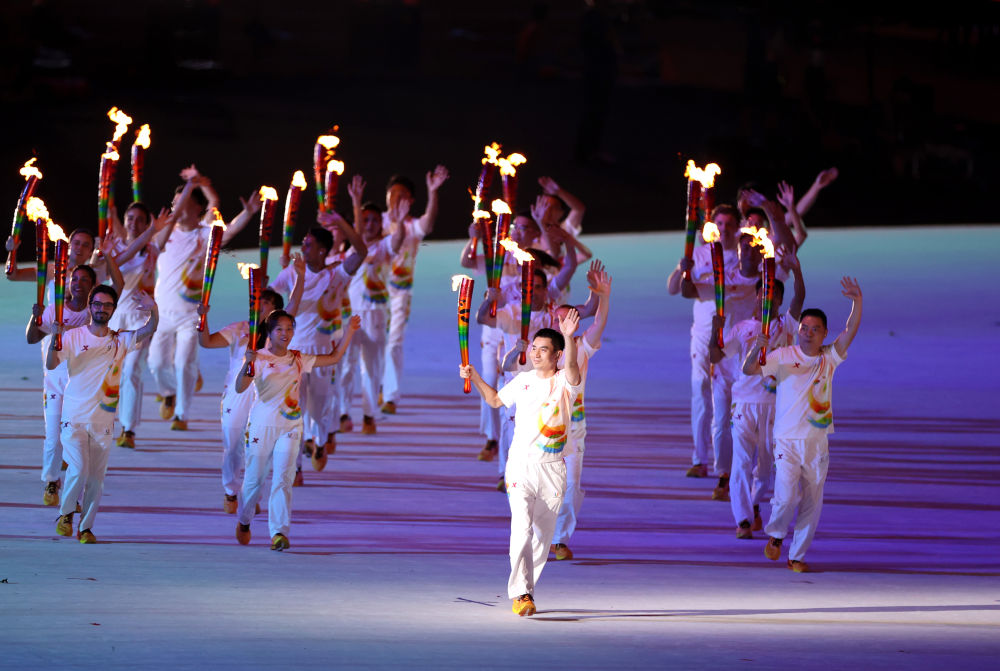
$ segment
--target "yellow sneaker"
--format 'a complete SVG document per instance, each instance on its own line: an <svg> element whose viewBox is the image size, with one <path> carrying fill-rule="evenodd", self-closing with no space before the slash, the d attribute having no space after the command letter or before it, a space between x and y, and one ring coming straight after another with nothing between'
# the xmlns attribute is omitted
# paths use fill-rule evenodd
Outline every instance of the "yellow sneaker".
<svg viewBox="0 0 1000 671"><path fill-rule="evenodd" d="M299 487L304 485L304 480L302 470L298 469L293 480L292 487Z"/></svg>
<svg viewBox="0 0 1000 671"><path fill-rule="evenodd" d="M554 553L556 560L571 560L574 556L570 548L565 543L557 543L549 547L550 551Z"/></svg>
<svg viewBox="0 0 1000 671"><path fill-rule="evenodd" d="M240 545L249 545L251 538L250 526L238 523L236 527L236 539Z"/></svg>
<svg viewBox="0 0 1000 671"><path fill-rule="evenodd" d="M809 572L809 567L805 562L798 560L787 560L787 567L791 570L797 573L802 573Z"/></svg>
<svg viewBox="0 0 1000 671"><path fill-rule="evenodd" d="M759 531L763 529L762 517L761 519L759 505L754 505L754 518L751 527L751 531Z"/></svg>
<svg viewBox="0 0 1000 671"><path fill-rule="evenodd" d="M488 440L485 445L479 453L477 457L478 461L484 461L488 462L493 460L497 456L499 448L498 441L494 440Z"/></svg>
<svg viewBox="0 0 1000 671"><path fill-rule="evenodd" d="M513 599L512 610L515 614L522 617L534 615L537 611L531 595L529 594L525 594Z"/></svg>
<svg viewBox="0 0 1000 671"><path fill-rule="evenodd" d="M738 526L736 531L736 535L737 539L753 539L752 530L750 522L747 520L742 520Z"/></svg>
<svg viewBox="0 0 1000 671"><path fill-rule="evenodd" d="M287 537L282 534L278 533L272 537L272 542L271 549L277 551L282 551L286 549L290 548L290 543Z"/></svg>
<svg viewBox="0 0 1000 671"><path fill-rule="evenodd" d="M724 475L719 478L718 485L713 489L712 500L723 501L730 501L729 479L728 475Z"/></svg>
<svg viewBox="0 0 1000 671"><path fill-rule="evenodd" d="M343 433L348 433L353 431L353 422L348 414L343 414L340 418L340 426L339 431Z"/></svg>
<svg viewBox="0 0 1000 671"><path fill-rule="evenodd" d="M199 392L203 387L204 381L202 375L199 370L199 372L194 388L194 392Z"/></svg>
<svg viewBox="0 0 1000 671"><path fill-rule="evenodd" d="M188 430L188 425L187 421L182 419L175 416L171 424L170 429L174 431L184 431Z"/></svg>
<svg viewBox="0 0 1000 671"><path fill-rule="evenodd" d="M58 535L65 536L72 536L73 530L73 512L65 515L61 515L58 519L56 529Z"/></svg>
<svg viewBox="0 0 1000 671"><path fill-rule="evenodd" d="M328 456L325 450L325 445L316 447L310 459L314 470L318 472L324 470L328 460Z"/></svg>
<svg viewBox="0 0 1000 671"><path fill-rule="evenodd" d="M43 504L46 506L59 506L60 501L59 491L61 484L58 480L56 481L48 482L46 485L43 496Z"/></svg>
<svg viewBox="0 0 1000 671"><path fill-rule="evenodd" d="M389 401L381 405L381 411L385 414L396 414L396 403L392 401Z"/></svg>
<svg viewBox="0 0 1000 671"><path fill-rule="evenodd" d="M95 536L91 531L92 530L87 529L79 532L77 536L81 544L94 544L98 542Z"/></svg>
<svg viewBox="0 0 1000 671"><path fill-rule="evenodd" d="M165 420L171 419L174 415L175 402L176 397L173 395L161 397L162 398L159 410L160 417Z"/></svg>
<svg viewBox="0 0 1000 671"><path fill-rule="evenodd" d="M124 447L132 449L135 449L135 434L131 431L123 431L123 432L116 441L116 445L120 447Z"/></svg>

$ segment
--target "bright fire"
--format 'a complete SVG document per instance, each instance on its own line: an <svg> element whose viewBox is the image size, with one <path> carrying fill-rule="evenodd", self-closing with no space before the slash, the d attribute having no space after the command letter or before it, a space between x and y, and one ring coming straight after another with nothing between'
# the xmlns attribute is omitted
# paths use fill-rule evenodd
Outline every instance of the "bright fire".
<svg viewBox="0 0 1000 671"><path fill-rule="evenodd" d="M498 161L498 157L501 147L498 143L494 142L484 148L485 157L482 160L482 164L485 165L488 163L496 165Z"/></svg>
<svg viewBox="0 0 1000 671"><path fill-rule="evenodd" d="M762 253L764 258L774 258L775 252L773 243L769 237L768 231L765 227L757 230L753 233L754 239L751 243L753 246L762 246Z"/></svg>
<svg viewBox="0 0 1000 671"><path fill-rule="evenodd" d="M460 287L463 281L466 280L472 281L472 278L466 275L459 274L452 276L452 291L457 291Z"/></svg>
<svg viewBox="0 0 1000 671"><path fill-rule="evenodd" d="M721 169L716 163L710 163L703 169L696 166L693 160L689 160L685 172L684 176L692 180L700 182L703 188L710 188L714 187L714 183L715 175L721 174Z"/></svg>
<svg viewBox="0 0 1000 671"><path fill-rule="evenodd" d="M513 254L518 263L521 264L534 260L534 257L529 253L518 246L514 241L509 238L506 238L500 241L500 245L504 247L508 252Z"/></svg>
<svg viewBox="0 0 1000 671"><path fill-rule="evenodd" d="M144 149L148 149L150 145L150 128L148 124L143 124L137 133L137 137L135 144Z"/></svg>
<svg viewBox="0 0 1000 671"><path fill-rule="evenodd" d="M47 209L42 199L35 197L30 197L25 206L25 211L29 220L34 221L41 219L48 219L49 217Z"/></svg>
<svg viewBox="0 0 1000 671"><path fill-rule="evenodd" d="M250 279L250 274L251 270L259 269L259 265L255 264L247 263L237 263L238 268L241 275L243 279L248 280Z"/></svg>
<svg viewBox="0 0 1000 671"><path fill-rule="evenodd" d="M259 189L259 193L262 200L268 200L277 201L278 197L276 190L272 187L264 185Z"/></svg>
<svg viewBox="0 0 1000 671"><path fill-rule="evenodd" d="M332 160L327 163L327 172L334 172L339 175L342 175L344 171L345 165L342 161L336 160Z"/></svg>
<svg viewBox="0 0 1000 671"><path fill-rule="evenodd" d="M220 226L224 231L227 227L220 212L217 208L213 208L213 218L214 216L213 226Z"/></svg>
<svg viewBox="0 0 1000 671"><path fill-rule="evenodd" d="M516 174L516 168L514 164L512 164L508 158L501 158L498 160L499 170L500 174L504 176L512 176Z"/></svg>
<svg viewBox="0 0 1000 671"><path fill-rule="evenodd" d="M120 157L118 153L115 149L113 142L107 142L106 152L102 155L102 159L105 159L114 161L118 161Z"/></svg>
<svg viewBox="0 0 1000 671"><path fill-rule="evenodd" d="M340 141L338 136L331 135L322 135L317 138L316 143L328 150L332 150L338 146Z"/></svg>
<svg viewBox="0 0 1000 671"><path fill-rule="evenodd" d="M500 199L496 199L492 202L492 206L491 208L493 213L498 215L501 214L511 214L511 210L506 202Z"/></svg>
<svg viewBox="0 0 1000 671"><path fill-rule="evenodd" d="M720 233L717 225L712 222L708 221L704 223L702 235L705 243L714 243L720 239Z"/></svg>
<svg viewBox="0 0 1000 671"><path fill-rule="evenodd" d="M526 157L519 153L514 153L507 156L506 159L511 165L515 167L520 165L526 162Z"/></svg>
<svg viewBox="0 0 1000 671"><path fill-rule="evenodd" d="M491 218L491 214L483 210L475 210L473 213L474 220L484 219L488 220Z"/></svg>
<svg viewBox="0 0 1000 671"><path fill-rule="evenodd" d="M298 170L294 173L291 184L295 187L301 189L305 189L307 185L304 175L303 171Z"/></svg>
<svg viewBox="0 0 1000 671"><path fill-rule="evenodd" d="M18 172L27 179L32 176L41 179L43 174L33 165L37 158L30 158Z"/></svg>
<svg viewBox="0 0 1000 671"><path fill-rule="evenodd" d="M60 240L68 243L69 240L62 228L50 220L47 220L47 231L49 239L54 242Z"/></svg>
<svg viewBox="0 0 1000 671"><path fill-rule="evenodd" d="M132 120L124 111L120 110L116 107L112 107L108 114L108 118L117 124L116 125L115 131L112 142L116 142L123 136Z"/></svg>

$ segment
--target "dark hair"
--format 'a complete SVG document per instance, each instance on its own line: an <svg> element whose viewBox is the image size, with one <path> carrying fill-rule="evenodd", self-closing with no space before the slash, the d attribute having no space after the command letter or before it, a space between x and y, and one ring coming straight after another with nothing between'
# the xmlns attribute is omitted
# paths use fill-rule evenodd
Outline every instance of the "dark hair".
<svg viewBox="0 0 1000 671"><path fill-rule="evenodd" d="M265 330L269 337L281 318L286 318L290 319L295 329L295 317L282 309L278 309L271 312L266 318L264 322Z"/></svg>
<svg viewBox="0 0 1000 671"><path fill-rule="evenodd" d="M96 272L91 266L84 264L79 264L73 268L71 274L76 272L77 270L81 270L85 272L90 278L93 285L96 285L97 281L97 276Z"/></svg>
<svg viewBox="0 0 1000 671"><path fill-rule="evenodd" d="M270 288L266 288L260 293L260 298L270 300L274 305L276 310L282 310L284 307L284 300L281 294Z"/></svg>
<svg viewBox="0 0 1000 671"><path fill-rule="evenodd" d="M147 223L152 223L152 214L149 208L142 201L135 201L127 206L124 214L127 214L131 210L140 210L145 216Z"/></svg>
<svg viewBox="0 0 1000 671"><path fill-rule="evenodd" d="M364 202L361 206L361 211L372 211L376 212L380 214L383 212L383 208L379 204L374 201L369 200Z"/></svg>
<svg viewBox="0 0 1000 671"><path fill-rule="evenodd" d="M111 296L115 307L117 307L119 297L117 292L113 287L101 284L93 287L88 296L88 303L92 302L95 296L99 293L103 293ZM82 268L90 268L86 266L77 266L77 269Z"/></svg>
<svg viewBox="0 0 1000 671"><path fill-rule="evenodd" d="M563 335L559 332L550 328L541 328L533 335L533 340L541 337L550 339L556 351L562 351L565 347L565 340Z"/></svg>
<svg viewBox="0 0 1000 671"><path fill-rule="evenodd" d="M529 248L527 251L536 259L536 268L540 268L546 266L557 268L561 267L559 261L543 250L535 248Z"/></svg>
<svg viewBox="0 0 1000 671"><path fill-rule="evenodd" d="M543 281L547 284L548 280L548 275L540 268L535 266L534 273L534 277L541 277Z"/></svg>
<svg viewBox="0 0 1000 671"><path fill-rule="evenodd" d="M415 196L416 188L414 182L403 175L396 174L391 176L386 187L386 192L396 185L401 185L409 191L411 197Z"/></svg>
<svg viewBox="0 0 1000 671"><path fill-rule="evenodd" d="M784 285L782 281L774 278L774 288L781 291L782 295L784 295ZM763 279L757 281L755 287L756 291L760 291L763 285Z"/></svg>
<svg viewBox="0 0 1000 671"><path fill-rule="evenodd" d="M564 221L567 217L571 209L567 203L562 198L557 195L553 194L543 193L542 195L555 199L558 203L562 210L559 220L560 222Z"/></svg>
<svg viewBox="0 0 1000 671"><path fill-rule="evenodd" d="M769 221L766 212L762 208L756 207L751 207L747 209L745 218L749 218L750 216L755 214L761 216L765 221Z"/></svg>
<svg viewBox="0 0 1000 671"><path fill-rule="evenodd" d="M821 320L824 329L827 329L827 316L822 310L815 308L810 308L802 311L800 315L799 322L801 323L804 318L809 317L815 317Z"/></svg>
<svg viewBox="0 0 1000 671"><path fill-rule="evenodd" d="M314 226L309 229L307 235L312 235L319 245L327 250L328 254L333 248L333 236L331 232L324 228L319 226Z"/></svg>
<svg viewBox="0 0 1000 671"><path fill-rule="evenodd" d="M737 220L741 218L740 214L737 208L729 204L719 204L713 208L710 214L710 220L714 222L719 215L726 215L731 216Z"/></svg>
<svg viewBox="0 0 1000 671"><path fill-rule="evenodd" d="M201 213L203 214L207 208L208 204L208 200L207 198L200 188L193 188L190 194L190 198L200 206ZM175 190L175 194L181 193L185 187L185 185L180 185Z"/></svg>
<svg viewBox="0 0 1000 671"><path fill-rule="evenodd" d="M73 237L79 234L84 234L90 237L92 241L92 245L95 241L95 237L93 233L89 230L84 228L76 228L68 235L68 240L72 240Z"/></svg>

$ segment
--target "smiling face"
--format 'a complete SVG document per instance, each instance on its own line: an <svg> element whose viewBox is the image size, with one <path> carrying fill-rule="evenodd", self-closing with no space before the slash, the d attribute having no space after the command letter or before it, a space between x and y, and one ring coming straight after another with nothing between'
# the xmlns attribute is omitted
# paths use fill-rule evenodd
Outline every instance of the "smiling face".
<svg viewBox="0 0 1000 671"><path fill-rule="evenodd" d="M85 301L93 287L94 283L89 273L82 269L75 269L70 276L70 286L69 284L70 294L75 302L80 302Z"/></svg>
<svg viewBox="0 0 1000 671"><path fill-rule="evenodd" d="M69 243L68 260L68 266L73 266L85 263L89 260L93 253L94 249L94 239L91 234L84 231L78 231L71 236Z"/></svg>
<svg viewBox="0 0 1000 671"><path fill-rule="evenodd" d="M561 351L556 349L551 339L546 337L536 337L532 342L530 349L530 359L535 370L546 372L555 370Z"/></svg>
<svg viewBox="0 0 1000 671"><path fill-rule="evenodd" d="M301 253L306 265L312 268L322 265L329 251L311 234L307 234L304 238L301 247Z"/></svg>
<svg viewBox="0 0 1000 671"><path fill-rule="evenodd" d="M376 241L381 237L382 229L382 220L381 213L375 210L367 209L362 211L360 216L362 236L366 243L372 241Z"/></svg>
<svg viewBox="0 0 1000 671"><path fill-rule="evenodd" d="M103 326L107 324L114 312L115 308L115 298L110 294L102 292L97 292L91 297L90 310L92 323L98 326Z"/></svg>
<svg viewBox="0 0 1000 671"><path fill-rule="evenodd" d="M141 235L149 227L149 221L144 211L134 206L126 211L124 219L124 226L127 232L128 240L133 240Z"/></svg>
<svg viewBox="0 0 1000 671"><path fill-rule="evenodd" d="M827 335L827 329L820 318L811 315L803 317L799 325L798 334L798 342L800 347L805 354L811 356L818 354Z"/></svg>
<svg viewBox="0 0 1000 671"><path fill-rule="evenodd" d="M510 239L523 249L535 246L540 235L540 231L537 224L530 218L523 216L516 216L509 231Z"/></svg>
<svg viewBox="0 0 1000 671"><path fill-rule="evenodd" d="M294 335L295 325L291 318L285 316L278 318L277 322L268 334L268 336L272 344L286 350Z"/></svg>

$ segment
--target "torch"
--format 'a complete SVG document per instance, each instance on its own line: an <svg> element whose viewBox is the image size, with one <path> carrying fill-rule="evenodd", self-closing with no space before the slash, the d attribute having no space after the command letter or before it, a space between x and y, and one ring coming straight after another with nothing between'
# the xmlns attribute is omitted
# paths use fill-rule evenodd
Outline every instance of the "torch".
<svg viewBox="0 0 1000 671"><path fill-rule="evenodd" d="M40 306L44 305L45 287L47 276L47 263L48 231L47 227L49 220L48 213L42 200L38 198L33 197L28 199L26 206L27 217L35 223L36 260L37 264L37 273L36 277L37 289L36 303ZM36 319L36 325L41 325L41 314Z"/></svg>
<svg viewBox="0 0 1000 671"><path fill-rule="evenodd" d="M265 276L267 272L268 259L271 234L277 209L277 201L278 197L275 189L269 186L262 186L259 191L262 203L260 214L259 241L260 255L260 265L261 275Z"/></svg>
<svg viewBox="0 0 1000 671"><path fill-rule="evenodd" d="M33 165L36 159L32 158L26 162L19 172L24 177L26 181L16 207L13 220L11 236L16 245L20 240L21 231L25 218L25 208L28 201L32 196L39 180L42 178L42 173ZM16 265L16 249L9 252L6 264L6 273L10 274L14 272Z"/></svg>
<svg viewBox="0 0 1000 671"><path fill-rule="evenodd" d="M490 213L482 210L477 210L474 214L474 219L479 228L480 238L482 240L483 252L487 282L487 286L492 286L493 265L494 259L493 224Z"/></svg>
<svg viewBox="0 0 1000 671"><path fill-rule="evenodd" d="M720 234L717 226L712 222L705 222L703 229L703 237L705 242L711 245L711 254L715 295L716 313L719 317L724 317L725 285L724 262L722 245L720 241ZM716 333L717 342L720 349L724 348L722 326Z"/></svg>
<svg viewBox="0 0 1000 671"><path fill-rule="evenodd" d="M293 241L295 226L295 219L302 191L306 188L306 182L302 171L297 170L294 174L286 196L285 210L284 215L282 245L282 257L286 259L290 257L291 246Z"/></svg>
<svg viewBox="0 0 1000 671"><path fill-rule="evenodd" d="M258 348L257 344L260 315L260 297L262 286L263 273L257 265L238 263L238 267L243 278L249 280L249 292L248 347L256 351ZM247 377L254 377L254 364L251 360L248 366Z"/></svg>
<svg viewBox="0 0 1000 671"><path fill-rule="evenodd" d="M458 333L461 363L463 367L469 365L468 343L469 339L469 324L474 279L465 275L454 275L452 279L452 291L459 291L457 316L458 320ZM467 394L471 392L471 379L465 378L463 391Z"/></svg>
<svg viewBox="0 0 1000 671"><path fill-rule="evenodd" d="M761 228L752 232L748 229L740 229L752 234L754 238L751 244L762 247L763 261L761 331L765 336L769 335L770 322L773 316L773 297L776 268L775 263L775 252L773 243L769 238L767 229ZM758 360L760 365L764 365L766 361L766 347L762 347Z"/></svg>
<svg viewBox="0 0 1000 671"><path fill-rule="evenodd" d="M481 160L482 164L482 168L477 183L475 192L472 197L474 202L473 213L473 220L477 222L480 217L480 213L485 213L482 209L484 202L492 182L494 167L498 165L498 156L500 149L500 145L494 142L489 145L484 147L484 156ZM475 259L476 247L476 241L474 240L472 245L473 259ZM489 254L486 252L487 262L487 266L490 263L488 259Z"/></svg>
<svg viewBox="0 0 1000 671"><path fill-rule="evenodd" d="M204 307L208 307L214 281L222 240L226 227L218 210L214 210L215 221L212 226L205 255L203 280L201 298L201 303ZM200 332L205 330L208 316L203 314L200 318L197 328Z"/></svg>
<svg viewBox="0 0 1000 671"><path fill-rule="evenodd" d="M50 221L46 224L49 238L55 242L54 279L54 300L55 324L64 325L65 282L68 258L68 251L69 241L61 227ZM62 335L58 333L53 336L53 349L59 352L62 348Z"/></svg>
<svg viewBox="0 0 1000 671"><path fill-rule="evenodd" d="M534 257L528 252L523 250L513 241L508 238L501 241L501 245L514 255L521 267L521 339L528 340L530 325L531 307L533 299L533 285L536 263ZM521 365L526 364L527 351L521 351L519 361Z"/></svg>
<svg viewBox="0 0 1000 671"><path fill-rule="evenodd" d="M490 286L499 289L506 253L506 249L500 242L508 237L511 211L507 204L503 200L497 199L492 202L492 210L496 217L496 225L493 249L493 256L491 282ZM490 316L496 317L496 302L491 303Z"/></svg>
<svg viewBox="0 0 1000 671"><path fill-rule="evenodd" d="M339 144L339 137L332 135L322 135L318 137L314 146L314 177L317 196L317 203L321 212L326 212L326 204L324 192L325 182L325 173L328 163L332 157L335 149ZM338 126L334 126L333 131L337 131Z"/></svg>
<svg viewBox="0 0 1000 671"><path fill-rule="evenodd" d="M98 226L98 237L104 239L109 223L109 212L110 202L113 197L113 183L119 157L114 142L108 142L105 153L101 155L99 181Z"/></svg>
<svg viewBox="0 0 1000 671"><path fill-rule="evenodd" d="M688 160L684 175L688 180L686 215L686 233L684 253L684 258L691 260L699 221L699 207L713 200L711 193L706 199L702 197L702 190L714 188L714 175L722 172L717 164L710 164L704 169L698 168L692 160ZM690 271L686 271L683 279L690 280ZM703 217L707 220L708 214Z"/></svg>
<svg viewBox="0 0 1000 671"><path fill-rule="evenodd" d="M107 114L108 118L116 123L114 134L111 142L113 145L113 152L116 156L114 161L117 162L122 137L127 131L129 125L133 119L123 111L116 107L112 107ZM106 198L109 202L114 202L115 189L114 180L114 174L117 163L112 167L108 180L108 185L105 192ZM107 220L107 210L105 209L104 213L105 225ZM99 235L102 239L104 235L102 230ZM111 153L111 148L109 147L106 153Z"/></svg>
<svg viewBox="0 0 1000 671"><path fill-rule="evenodd" d="M136 139L133 144L131 150L131 178L133 197L133 202L137 202L142 201L142 182L145 151L149 148L150 142L150 128L148 124L143 124L140 129L136 134Z"/></svg>
<svg viewBox="0 0 1000 671"><path fill-rule="evenodd" d="M701 186L700 191L700 196L701 222L709 221L714 207L714 180L716 175L721 174L721 169L716 163L710 163L703 169L700 181Z"/></svg>
<svg viewBox="0 0 1000 671"><path fill-rule="evenodd" d="M512 211L516 211L516 202L517 182L516 167L526 162L526 158L522 154L514 153L498 161L502 184L503 199L509 206Z"/></svg>
<svg viewBox="0 0 1000 671"><path fill-rule="evenodd" d="M324 190L325 212L330 213L334 212L335 207L336 195L339 183L339 178L343 174L345 166L343 162L338 160L332 159L327 164L325 176Z"/></svg>

